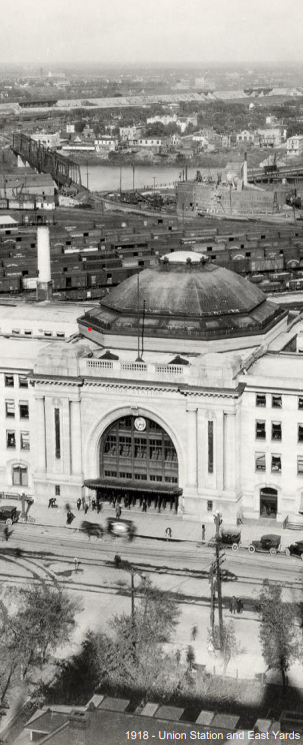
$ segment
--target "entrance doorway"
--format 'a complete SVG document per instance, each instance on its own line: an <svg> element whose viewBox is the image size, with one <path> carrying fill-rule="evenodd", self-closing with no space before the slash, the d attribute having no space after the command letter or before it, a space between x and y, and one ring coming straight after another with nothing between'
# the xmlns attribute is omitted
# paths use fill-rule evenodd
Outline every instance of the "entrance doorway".
<svg viewBox="0 0 303 745"><path fill-rule="evenodd" d="M260 490L260 516L263 518L276 518L277 514L278 506L278 495L277 490L269 487L265 487Z"/></svg>

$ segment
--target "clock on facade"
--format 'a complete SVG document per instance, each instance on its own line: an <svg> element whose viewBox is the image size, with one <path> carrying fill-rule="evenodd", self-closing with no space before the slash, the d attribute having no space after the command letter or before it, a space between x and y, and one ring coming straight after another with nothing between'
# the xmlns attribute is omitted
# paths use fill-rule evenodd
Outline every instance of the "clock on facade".
<svg viewBox="0 0 303 745"><path fill-rule="evenodd" d="M136 430L141 432L145 430L146 428L146 420L142 417L136 417L134 424Z"/></svg>

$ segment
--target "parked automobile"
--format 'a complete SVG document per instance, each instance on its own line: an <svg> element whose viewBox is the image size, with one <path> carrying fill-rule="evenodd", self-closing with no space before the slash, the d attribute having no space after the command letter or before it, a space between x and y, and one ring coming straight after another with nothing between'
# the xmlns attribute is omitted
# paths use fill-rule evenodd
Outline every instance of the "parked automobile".
<svg viewBox="0 0 303 745"><path fill-rule="evenodd" d="M237 551L240 545L241 541L241 531L234 529L227 529L221 531L221 542L225 548L225 546L231 546L232 550Z"/></svg>
<svg viewBox="0 0 303 745"><path fill-rule="evenodd" d="M17 522L18 518L18 512L16 507L14 506L6 505L2 505L0 508L0 521L6 523L6 525L11 525L16 522Z"/></svg>
<svg viewBox="0 0 303 745"><path fill-rule="evenodd" d="M292 555L296 556L302 560L303 562L303 541L298 541L293 544L292 544L285 549L285 552L287 556Z"/></svg>
<svg viewBox="0 0 303 745"><path fill-rule="evenodd" d="M251 553L256 552L268 552L272 555L274 555L279 551L281 542L281 536L276 534L267 534L263 536L258 540L252 541L248 548Z"/></svg>
<svg viewBox="0 0 303 745"><path fill-rule="evenodd" d="M107 518L107 527L108 533L115 537L122 536L128 537L131 541L135 533L135 527L132 520L126 520L111 518Z"/></svg>
<svg viewBox="0 0 303 745"><path fill-rule="evenodd" d="M98 538L102 538L103 536L103 530L102 526L97 523L92 523L88 521L82 521L81 526L81 530L83 531L90 537L92 536Z"/></svg>

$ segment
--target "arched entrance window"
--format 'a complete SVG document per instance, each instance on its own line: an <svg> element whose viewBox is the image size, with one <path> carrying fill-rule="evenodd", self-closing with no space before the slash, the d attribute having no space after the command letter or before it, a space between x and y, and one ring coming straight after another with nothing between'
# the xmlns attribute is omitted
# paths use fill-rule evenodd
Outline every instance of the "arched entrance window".
<svg viewBox="0 0 303 745"><path fill-rule="evenodd" d="M152 420L142 417L127 416L117 420L107 428L101 440L100 455L100 478L118 480L122 483L128 481L138 485L138 481L146 484L165 485L178 483L178 462L176 450L171 439L162 427Z"/></svg>
<svg viewBox="0 0 303 745"><path fill-rule="evenodd" d="M276 518L278 507L278 493L276 489L268 487L265 487L260 490L260 516L263 518Z"/></svg>

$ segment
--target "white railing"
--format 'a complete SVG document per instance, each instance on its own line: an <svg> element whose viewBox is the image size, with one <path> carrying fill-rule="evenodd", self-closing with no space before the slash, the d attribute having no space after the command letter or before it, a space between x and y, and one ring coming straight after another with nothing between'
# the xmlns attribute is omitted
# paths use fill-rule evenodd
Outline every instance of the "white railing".
<svg viewBox="0 0 303 745"><path fill-rule="evenodd" d="M112 369L113 367L113 362L108 360L107 360L88 359L90 360L87 360L87 366L88 368L99 369Z"/></svg>
<svg viewBox="0 0 303 745"><path fill-rule="evenodd" d="M155 372L158 373L168 373L174 375L179 375L184 373L184 368L183 366L171 365L166 365L156 364L155 367Z"/></svg>
<svg viewBox="0 0 303 745"><path fill-rule="evenodd" d="M143 372L147 371L147 365L143 363L121 363L121 371Z"/></svg>

